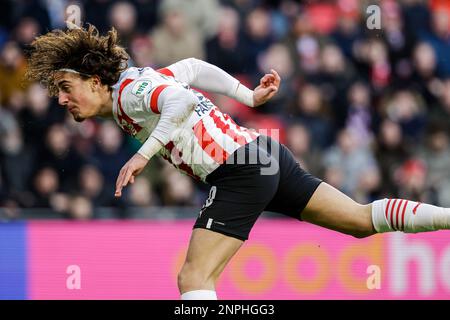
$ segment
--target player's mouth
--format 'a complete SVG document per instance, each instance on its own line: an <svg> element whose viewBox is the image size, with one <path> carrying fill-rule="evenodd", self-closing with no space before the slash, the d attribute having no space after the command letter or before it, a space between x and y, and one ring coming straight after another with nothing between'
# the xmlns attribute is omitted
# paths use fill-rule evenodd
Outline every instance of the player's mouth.
<svg viewBox="0 0 450 320"><path fill-rule="evenodd" d="M76 112L76 107L70 107L69 106L68 111L73 114L74 112L75 110Z"/></svg>

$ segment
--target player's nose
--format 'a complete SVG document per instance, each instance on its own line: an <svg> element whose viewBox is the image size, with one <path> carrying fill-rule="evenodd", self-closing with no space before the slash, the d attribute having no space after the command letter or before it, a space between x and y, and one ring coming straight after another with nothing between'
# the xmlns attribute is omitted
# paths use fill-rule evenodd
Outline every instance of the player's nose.
<svg viewBox="0 0 450 320"><path fill-rule="evenodd" d="M69 101L67 94L61 93L61 91L58 95L58 103L62 106L67 106L67 105Z"/></svg>

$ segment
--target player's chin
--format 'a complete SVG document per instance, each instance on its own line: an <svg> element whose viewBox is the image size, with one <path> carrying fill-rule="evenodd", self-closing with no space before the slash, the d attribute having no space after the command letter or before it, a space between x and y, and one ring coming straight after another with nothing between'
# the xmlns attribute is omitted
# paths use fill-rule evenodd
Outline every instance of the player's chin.
<svg viewBox="0 0 450 320"><path fill-rule="evenodd" d="M86 118L81 116L80 114L74 114L73 117L76 122L83 122Z"/></svg>

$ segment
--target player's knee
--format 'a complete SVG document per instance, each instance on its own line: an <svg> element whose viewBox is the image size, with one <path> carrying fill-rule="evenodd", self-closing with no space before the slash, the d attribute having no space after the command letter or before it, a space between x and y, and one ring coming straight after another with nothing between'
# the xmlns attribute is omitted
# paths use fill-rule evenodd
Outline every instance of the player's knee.
<svg viewBox="0 0 450 320"><path fill-rule="evenodd" d="M368 237L376 233L376 232L373 226L371 215L371 205L362 205L358 204L356 208L356 214L358 218L357 222L352 230L351 235L356 238L360 239Z"/></svg>
<svg viewBox="0 0 450 320"><path fill-rule="evenodd" d="M191 263L185 263L181 271L179 272L177 281L178 283L178 287L181 292L184 292L193 290L206 289L214 287L215 278L214 280L211 275L204 271L199 268L194 267Z"/></svg>

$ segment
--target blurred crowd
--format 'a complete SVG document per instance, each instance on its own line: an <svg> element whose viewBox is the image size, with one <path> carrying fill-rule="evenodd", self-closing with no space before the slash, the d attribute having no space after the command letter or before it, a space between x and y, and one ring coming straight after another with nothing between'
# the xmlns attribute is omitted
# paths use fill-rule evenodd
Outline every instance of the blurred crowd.
<svg viewBox="0 0 450 320"><path fill-rule="evenodd" d="M365 1L355 0L306 1L276 0L86 0L77 2L62 0L37 0L3 1L0 14L0 205L10 218L19 217L24 208L46 208L56 217L89 219L97 217L98 208L114 208L117 217L127 217L129 208L151 206L202 206L209 188L183 175L162 160L154 158L144 172L119 200L114 198L114 185L119 170L139 147L139 143L126 135L111 121L89 119L78 125L39 84L24 82L27 46L35 36L56 28L65 28L66 7L74 3L81 8L81 21L94 24L102 33L114 26L131 57L128 65L160 68L187 57L203 59L227 71L251 88L256 86L260 77L272 68L278 71L282 79L281 88L273 100L255 110L226 97L207 94L213 101L240 124L255 129L280 129L268 132L290 148L303 167L364 204L381 197L400 197L450 207L450 1L442 0ZM368 29L366 8L374 3L380 7L381 29Z"/></svg>

